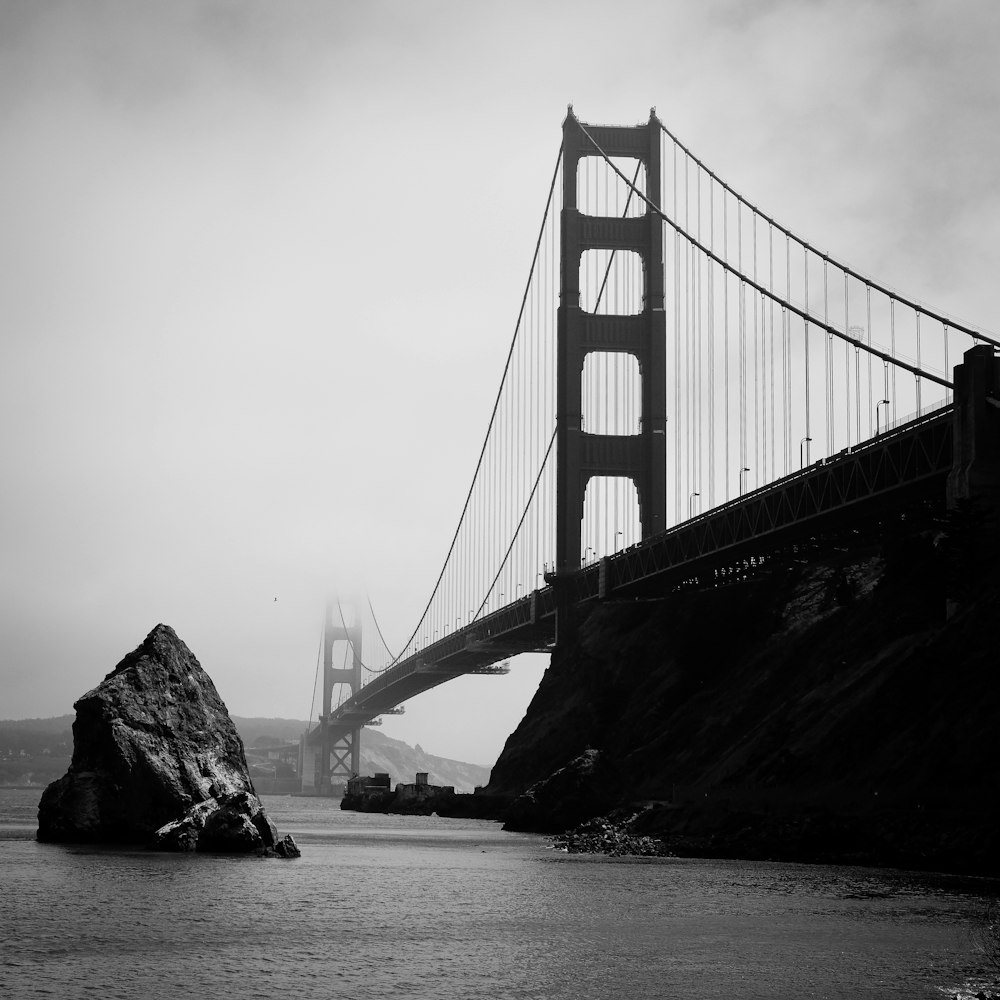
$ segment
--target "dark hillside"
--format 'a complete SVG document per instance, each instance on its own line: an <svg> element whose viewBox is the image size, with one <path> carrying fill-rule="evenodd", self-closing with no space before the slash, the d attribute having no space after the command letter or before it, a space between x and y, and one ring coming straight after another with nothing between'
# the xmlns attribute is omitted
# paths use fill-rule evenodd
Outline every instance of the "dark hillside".
<svg viewBox="0 0 1000 1000"><path fill-rule="evenodd" d="M1000 696L997 680L1000 579L973 547L956 576L954 538L929 530L895 535L876 545L831 545L804 558L789 553L749 580L722 588L674 593L657 599L599 606L584 623L575 644L556 653L524 720L509 740L492 774L489 792L517 795L535 786L515 804L509 823L522 828L556 831L613 808L657 802L636 824L665 836L680 851L772 857L818 857L1000 871L993 846L999 783L996 765ZM961 579L964 602L946 618L947 580Z"/></svg>

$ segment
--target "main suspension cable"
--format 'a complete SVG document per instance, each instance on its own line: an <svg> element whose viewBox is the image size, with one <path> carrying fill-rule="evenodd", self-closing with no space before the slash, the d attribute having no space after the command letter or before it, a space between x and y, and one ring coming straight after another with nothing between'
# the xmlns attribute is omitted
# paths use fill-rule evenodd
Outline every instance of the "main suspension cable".
<svg viewBox="0 0 1000 1000"><path fill-rule="evenodd" d="M841 271L878 292L934 320L991 344L995 347L1000 347L1000 341L991 338L980 331L954 321L902 296L837 260L826 253L810 246L793 232L764 212L734 189L715 173L675 136L663 123L659 121L660 128L681 151L701 170L718 183L741 204L825 262L829 263ZM580 128L605 159L610 163L607 156L582 124L578 121ZM671 226L676 227L659 209L652 206Z"/></svg>
<svg viewBox="0 0 1000 1000"><path fill-rule="evenodd" d="M394 662L398 660L398 656L394 655L388 645L385 639L374 611L370 596L366 594L366 597L369 609L377 634L389 656ZM383 672L384 671L371 671L376 673Z"/></svg>
<svg viewBox="0 0 1000 1000"><path fill-rule="evenodd" d="M948 389L954 388L951 382L936 375L922 370L875 348L865 345L858 340L812 316L790 302L785 302L749 277L742 274L687 232L657 205L638 189L634 189L637 196L644 201L649 209L660 217L689 243L727 271L736 275L740 280L771 300L778 302L810 324L831 333L840 339L910 372L919 378L926 378ZM577 125L608 165L626 185L631 186L627 178L615 165L582 123ZM952 322L951 326L984 340L989 340L982 334L965 330ZM917 309L936 319L933 313ZM802 241L794 237L802 245L811 251Z"/></svg>
<svg viewBox="0 0 1000 1000"><path fill-rule="evenodd" d="M553 194L562 160L563 147L560 143L543 215L522 300L498 390L470 486L466 496L458 522L439 574L421 616L399 655L382 670L372 672L383 673L400 660L421 629L444 576L458 539L480 471L500 404L518 337L547 222Z"/></svg>
<svg viewBox="0 0 1000 1000"><path fill-rule="evenodd" d="M312 720L312 713L315 706L318 681L322 657L323 646L325 634L325 628L321 627L316 666L311 704L309 711L308 719Z"/></svg>
<svg viewBox="0 0 1000 1000"><path fill-rule="evenodd" d="M477 619L488 602L491 593L501 575L516 541L529 510L556 439L558 427L552 434L530 494L500 566L489 587L483 600L475 614L473 621Z"/></svg>

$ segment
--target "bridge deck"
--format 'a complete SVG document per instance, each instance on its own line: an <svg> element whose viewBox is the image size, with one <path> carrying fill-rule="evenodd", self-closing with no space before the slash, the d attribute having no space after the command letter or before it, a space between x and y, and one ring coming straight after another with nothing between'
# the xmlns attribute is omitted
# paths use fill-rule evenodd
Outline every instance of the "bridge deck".
<svg viewBox="0 0 1000 1000"><path fill-rule="evenodd" d="M655 580L659 587L742 557L747 552L815 528L839 513L859 514L861 504L876 509L891 496L896 503L901 492L944 496L943 481L952 467L953 427L952 406L948 405L834 456L821 461L572 573L565 579L546 578L559 587L570 587L576 603L635 594ZM330 733L334 741L408 699L460 675L479 672L505 658L525 652L549 650L555 640L556 591L551 584L513 602L392 665L332 713Z"/></svg>

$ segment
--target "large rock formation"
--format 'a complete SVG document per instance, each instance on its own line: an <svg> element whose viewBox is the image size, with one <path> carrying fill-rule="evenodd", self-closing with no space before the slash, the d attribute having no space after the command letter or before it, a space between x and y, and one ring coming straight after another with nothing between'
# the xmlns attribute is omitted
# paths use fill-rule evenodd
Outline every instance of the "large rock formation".
<svg viewBox="0 0 1000 1000"><path fill-rule="evenodd" d="M995 766L1000 697L996 676L1000 570L978 558L977 535L967 545L958 525L933 521L910 528L913 514L893 532L886 530L873 542L850 535L814 540L814 551L778 553L744 581L716 589L708 586L597 606L581 626L576 640L556 651L531 706L494 767L488 793L517 799L506 818L510 827L550 832L620 808L637 817L629 832L658 835L676 853L874 863L992 873L1000 868L996 846L1000 784ZM947 618L946 597L961 599Z"/></svg>
<svg viewBox="0 0 1000 1000"><path fill-rule="evenodd" d="M278 837L256 794L246 766L243 744L212 681L193 654L170 627L160 624L93 689L76 702L73 758L67 774L47 787L39 804L39 841L149 843L167 849L242 851L275 849Z"/></svg>

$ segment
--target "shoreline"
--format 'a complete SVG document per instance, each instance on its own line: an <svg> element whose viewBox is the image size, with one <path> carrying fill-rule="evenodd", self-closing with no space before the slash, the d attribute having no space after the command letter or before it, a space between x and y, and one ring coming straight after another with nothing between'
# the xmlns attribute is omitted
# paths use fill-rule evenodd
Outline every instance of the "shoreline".
<svg viewBox="0 0 1000 1000"><path fill-rule="evenodd" d="M997 808L928 810L893 807L854 811L817 808L814 804L755 810L712 804L643 803L620 807L577 824L568 816L531 816L512 809L513 799L491 795L457 794L421 802L399 801L393 795L369 797L345 796L341 808L350 811L404 815L436 815L445 818L482 819L502 823L504 830L540 834L573 853L588 853L612 856L665 856L877 868L996 880L1000 879L1000 854L993 847L1000 821Z"/></svg>
<svg viewBox="0 0 1000 1000"><path fill-rule="evenodd" d="M996 810L969 811L961 824L936 824L932 820L942 818L898 810L864 814L837 814L805 809L784 811L769 814L674 807L620 809L564 832L546 831L573 853L617 853L634 846L638 855L652 853L651 840L666 856L874 868L1000 881L1000 860L994 847L998 827ZM531 824L516 825L527 832Z"/></svg>

